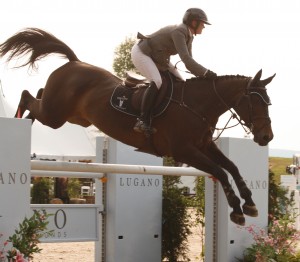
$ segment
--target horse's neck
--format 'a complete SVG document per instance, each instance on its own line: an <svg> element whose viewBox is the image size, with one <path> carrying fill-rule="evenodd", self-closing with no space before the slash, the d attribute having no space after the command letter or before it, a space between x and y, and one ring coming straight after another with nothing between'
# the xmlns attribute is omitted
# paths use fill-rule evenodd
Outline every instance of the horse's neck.
<svg viewBox="0 0 300 262"><path fill-rule="evenodd" d="M222 78L215 82L216 95L220 98L219 99L224 101L230 108L234 106L240 99L245 93L245 90L247 86L247 78L237 77L231 77L227 78Z"/></svg>
<svg viewBox="0 0 300 262"><path fill-rule="evenodd" d="M246 84L247 79L240 77L236 77L220 77L214 81L204 80L198 79L190 80L180 86L175 94L178 100L183 100L183 102L197 111L208 112L216 117L220 116L222 114L234 106L245 92Z"/></svg>

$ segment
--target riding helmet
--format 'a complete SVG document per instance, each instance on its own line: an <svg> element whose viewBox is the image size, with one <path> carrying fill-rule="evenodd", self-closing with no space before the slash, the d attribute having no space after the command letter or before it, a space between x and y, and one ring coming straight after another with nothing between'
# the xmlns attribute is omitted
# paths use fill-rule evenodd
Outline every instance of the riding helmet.
<svg viewBox="0 0 300 262"><path fill-rule="evenodd" d="M198 8L189 8L185 13L183 19L183 23L189 26L190 26L192 21L195 20L204 22L206 24L211 25L208 21L208 19L206 13L202 10Z"/></svg>

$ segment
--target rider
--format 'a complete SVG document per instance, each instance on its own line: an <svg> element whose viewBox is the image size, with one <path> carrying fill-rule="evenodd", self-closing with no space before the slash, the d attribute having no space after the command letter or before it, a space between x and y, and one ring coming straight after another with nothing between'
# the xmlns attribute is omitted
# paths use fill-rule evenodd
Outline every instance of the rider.
<svg viewBox="0 0 300 262"><path fill-rule="evenodd" d="M217 76L215 73L207 69L195 61L192 56L192 49L193 35L201 34L203 29L205 28L205 24L210 25L207 16L204 11L198 8L190 8L185 13L183 17L183 24L167 26L148 36L143 36L142 34L138 33L139 42L134 45L131 52L132 61L139 72L151 81L149 86L146 90L143 97L141 107L141 115L133 129L137 132L154 132L151 128L151 110L153 106L159 90L162 84L162 79L159 71L169 71L181 80L182 78L176 68L170 62L170 56L178 54L188 70L196 76L201 76L209 78L213 78Z"/></svg>

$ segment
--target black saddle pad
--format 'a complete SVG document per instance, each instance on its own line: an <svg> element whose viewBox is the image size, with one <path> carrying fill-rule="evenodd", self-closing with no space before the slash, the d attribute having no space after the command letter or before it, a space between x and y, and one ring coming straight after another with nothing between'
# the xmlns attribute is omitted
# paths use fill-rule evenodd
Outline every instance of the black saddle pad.
<svg viewBox="0 0 300 262"><path fill-rule="evenodd" d="M136 87L128 87L122 84L115 88L110 100L112 107L119 111L136 117L140 117L140 109L137 105L138 103L135 101L142 98L144 92L149 85L143 84ZM156 117L162 114L168 106L173 93L173 81L172 77L168 74L166 87L166 91L162 94L160 89L158 94L157 101L161 101L155 104L152 114L152 117Z"/></svg>

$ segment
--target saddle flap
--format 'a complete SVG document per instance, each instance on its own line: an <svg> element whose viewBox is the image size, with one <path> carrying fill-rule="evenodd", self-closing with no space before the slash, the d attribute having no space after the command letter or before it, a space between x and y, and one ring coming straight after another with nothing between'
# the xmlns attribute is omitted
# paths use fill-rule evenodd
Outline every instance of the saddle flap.
<svg viewBox="0 0 300 262"><path fill-rule="evenodd" d="M138 86L131 87L127 85L120 85L116 87L111 97L111 105L116 109L127 114L132 115L138 117L140 114L141 103L144 93L148 86L148 84L142 81ZM172 96L173 90L173 80L169 73L165 75L162 75L163 83L159 91L158 96L154 105L152 116L156 117L163 113L167 107L169 103Z"/></svg>
<svg viewBox="0 0 300 262"><path fill-rule="evenodd" d="M126 77L124 83L125 85L129 87L133 87L139 84L148 83L147 79L144 77L132 71L127 71L126 73Z"/></svg>

